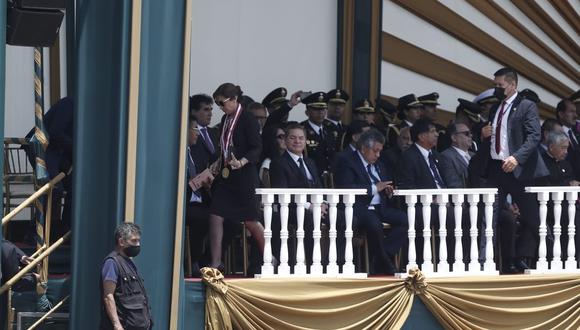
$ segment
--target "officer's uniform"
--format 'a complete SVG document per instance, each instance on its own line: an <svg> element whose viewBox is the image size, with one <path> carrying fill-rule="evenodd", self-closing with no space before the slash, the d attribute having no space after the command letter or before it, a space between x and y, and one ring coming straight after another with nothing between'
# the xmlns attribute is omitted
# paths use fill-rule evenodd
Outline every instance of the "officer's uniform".
<svg viewBox="0 0 580 330"><path fill-rule="evenodd" d="M306 153L309 158L313 159L319 172L318 174L321 178L323 173L329 171L332 157L336 151L333 145L333 139L331 133L326 132L323 125L316 127L316 125L309 120L307 120L300 123L306 130ZM328 99L326 93L322 92L316 92L302 99L302 103L304 103L309 111L326 111Z"/></svg>
<svg viewBox="0 0 580 330"><path fill-rule="evenodd" d="M439 135L438 139L437 150L441 152L446 149L451 145L450 137L448 137L446 131L446 127L434 121L433 123ZM435 92L429 94L417 97L419 101L420 101L424 108L431 107L436 107L441 104L438 103L439 94Z"/></svg>
<svg viewBox="0 0 580 330"><path fill-rule="evenodd" d="M409 123L406 121L405 110L413 108L421 108L422 104L414 94L409 94L399 98L397 107L398 111L398 116L401 121L400 123L396 124L393 128L389 130L387 139L390 147L396 146L398 137L400 134L400 130L406 127L410 127Z"/></svg>
<svg viewBox="0 0 580 330"><path fill-rule="evenodd" d="M328 133L333 140L333 148L335 152L342 150L341 147L342 141L347 130L348 126L340 121L335 121L327 117L323 122L323 126L325 133ZM328 103L346 104L350 98L347 92L343 90L339 89L333 89L327 93Z"/></svg>

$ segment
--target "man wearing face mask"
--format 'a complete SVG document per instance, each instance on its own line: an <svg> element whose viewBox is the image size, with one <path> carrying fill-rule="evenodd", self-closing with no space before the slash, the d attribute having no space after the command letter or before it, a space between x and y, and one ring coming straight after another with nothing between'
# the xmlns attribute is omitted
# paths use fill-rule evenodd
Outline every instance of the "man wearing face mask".
<svg viewBox="0 0 580 330"><path fill-rule="evenodd" d="M141 234L139 227L132 223L122 223L117 228L114 235L116 244L115 250L106 257L101 271L101 288L103 304L101 311L101 322L100 329L111 329L118 330L122 329L145 330L152 328L151 314L147 295L143 282L132 259L139 254Z"/></svg>
<svg viewBox="0 0 580 330"><path fill-rule="evenodd" d="M505 201L507 193L511 195L514 201L520 208L521 213L520 232L518 241L513 237L510 243L515 245L517 257L509 261L509 269L517 269L521 272L529 268L526 260L535 258L538 240L539 216L538 206L535 195L526 193L523 188L533 185L534 179L548 175L548 170L537 148L540 142L541 136L540 122L537 107L535 103L522 97L517 90L518 75L512 68L502 68L494 74L495 89L494 94L499 101L498 105L492 108L490 114L490 123L482 128L482 145L480 150L483 154L482 159L485 163L483 176L487 177L492 186L498 187L499 201Z"/></svg>

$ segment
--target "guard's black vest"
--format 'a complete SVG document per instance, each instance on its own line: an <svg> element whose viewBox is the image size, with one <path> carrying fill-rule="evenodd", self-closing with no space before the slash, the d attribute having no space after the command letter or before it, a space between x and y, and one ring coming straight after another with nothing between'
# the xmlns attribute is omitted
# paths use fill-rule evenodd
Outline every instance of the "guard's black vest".
<svg viewBox="0 0 580 330"><path fill-rule="evenodd" d="M117 314L122 325L125 330L142 330L150 329L152 325L148 300L143 281L128 260L117 252L113 251L104 260L111 259L115 261L117 268L117 281L114 296L117 310ZM108 316L104 307L104 303L102 303L101 314L101 329L113 329L112 323ZM100 282L101 290L101 301L104 301L102 278Z"/></svg>

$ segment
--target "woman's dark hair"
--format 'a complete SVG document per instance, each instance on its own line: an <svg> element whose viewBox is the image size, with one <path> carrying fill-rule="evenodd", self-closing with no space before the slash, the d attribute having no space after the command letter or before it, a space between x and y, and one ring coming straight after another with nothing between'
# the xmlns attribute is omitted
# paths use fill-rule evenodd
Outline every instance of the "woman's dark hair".
<svg viewBox="0 0 580 330"><path fill-rule="evenodd" d="M279 156L279 150L277 138L277 133L278 129L282 129L282 127L278 125L269 125L265 126L262 132L262 152L260 158L260 165L263 160L267 158L271 159L275 158Z"/></svg>
<svg viewBox="0 0 580 330"><path fill-rule="evenodd" d="M239 102L243 101L242 100L242 95L243 93L240 87L240 86L232 84L233 83L224 83L218 87L213 94L213 98L216 99L217 96L222 96L226 98L232 98L237 97Z"/></svg>

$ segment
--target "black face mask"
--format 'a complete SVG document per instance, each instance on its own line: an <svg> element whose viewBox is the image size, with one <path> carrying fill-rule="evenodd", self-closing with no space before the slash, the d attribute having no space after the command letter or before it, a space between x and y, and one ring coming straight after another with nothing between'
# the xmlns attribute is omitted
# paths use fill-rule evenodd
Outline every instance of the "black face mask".
<svg viewBox="0 0 580 330"><path fill-rule="evenodd" d="M505 88L501 87L495 87L494 90L494 95L499 101L503 101L506 97L505 90Z"/></svg>
<svg viewBox="0 0 580 330"><path fill-rule="evenodd" d="M124 249L124 253L129 257L133 257L137 256L140 252L140 245L131 245L125 248Z"/></svg>

